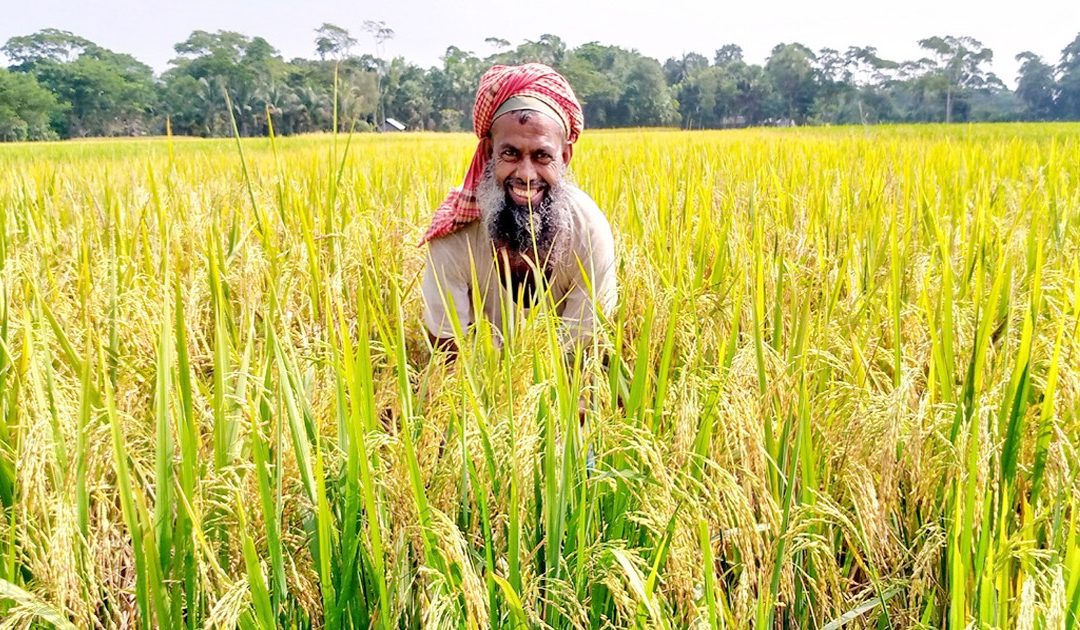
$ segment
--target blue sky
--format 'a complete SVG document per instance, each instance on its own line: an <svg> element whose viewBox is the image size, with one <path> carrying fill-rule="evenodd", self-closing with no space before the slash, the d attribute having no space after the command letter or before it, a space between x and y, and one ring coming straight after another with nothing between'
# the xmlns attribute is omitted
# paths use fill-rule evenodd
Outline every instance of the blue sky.
<svg viewBox="0 0 1080 630"><path fill-rule="evenodd" d="M883 57L899 60L921 56L916 40L937 34L971 35L995 50L993 69L1009 86L1014 84L1017 66L1014 55L1030 49L1056 64L1061 49L1080 32L1080 1L1030 0L1023 2L920 0L880 4L854 0L824 0L813 2L739 2L546 0L540 3L414 0L386 2L344 2L332 0L169 0L0 0L0 41L48 27L67 29L116 51L129 53L162 72L175 54L171 47L195 30L235 30L245 34L263 36L286 57L314 57L313 30L325 21L349 28L360 41L358 52L371 51L374 45L360 30L365 19L384 20L397 34L386 46L386 52L426 66L436 64L448 45L456 45L482 56L493 50L483 40L493 35L516 43L548 33L559 35L572 46L594 40L636 49L660 60L694 50L712 58L712 51L726 43L741 44L749 61L762 62L776 43L799 41L813 48L875 45Z"/></svg>

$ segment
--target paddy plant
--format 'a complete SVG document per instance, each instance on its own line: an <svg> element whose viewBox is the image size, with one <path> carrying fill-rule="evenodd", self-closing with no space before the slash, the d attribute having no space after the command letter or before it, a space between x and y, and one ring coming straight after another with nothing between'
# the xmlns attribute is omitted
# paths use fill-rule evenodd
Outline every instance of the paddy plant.
<svg viewBox="0 0 1080 630"><path fill-rule="evenodd" d="M420 317L421 238L434 208L464 169L475 140L463 134L369 134L233 140L157 139L0 145L0 614L11 627L644 628L1079 627L1080 593L1080 128L1074 123L720 131L587 131L575 152L571 177L608 214L617 242L619 301L594 344L567 352L551 308L532 308L495 331L487 321L457 332L457 360L431 350Z"/></svg>

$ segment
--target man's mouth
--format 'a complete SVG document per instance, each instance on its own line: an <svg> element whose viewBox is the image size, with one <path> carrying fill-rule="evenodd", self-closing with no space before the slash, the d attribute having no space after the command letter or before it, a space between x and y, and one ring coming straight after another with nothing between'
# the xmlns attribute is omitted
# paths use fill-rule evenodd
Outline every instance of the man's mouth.
<svg viewBox="0 0 1080 630"><path fill-rule="evenodd" d="M507 184L506 189L514 203L521 206L538 206L543 199L546 190L546 186L533 184L527 185L517 182Z"/></svg>

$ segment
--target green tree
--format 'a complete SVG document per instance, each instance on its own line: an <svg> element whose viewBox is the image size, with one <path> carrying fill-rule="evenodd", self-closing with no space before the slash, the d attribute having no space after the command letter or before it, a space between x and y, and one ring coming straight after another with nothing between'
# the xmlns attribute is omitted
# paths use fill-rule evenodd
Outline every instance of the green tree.
<svg viewBox="0 0 1080 630"><path fill-rule="evenodd" d="M1016 93L1023 103L1025 110L1025 117L1034 120L1044 120L1049 119L1054 115L1056 85L1052 67L1043 62L1042 58L1034 53L1026 51L1017 55L1016 59L1021 65L1017 79L1017 86Z"/></svg>
<svg viewBox="0 0 1080 630"><path fill-rule="evenodd" d="M483 41L497 51L505 50L511 46L510 41L503 38L495 37L488 37Z"/></svg>
<svg viewBox="0 0 1080 630"><path fill-rule="evenodd" d="M692 52L683 55L681 58L670 58L665 62L663 67L666 80L669 86L673 86L682 82L690 78L709 66L709 63L707 58L697 53Z"/></svg>
<svg viewBox="0 0 1080 630"><path fill-rule="evenodd" d="M846 69L846 79L852 86L852 101L848 102L845 111L841 112L838 122L863 124L879 122L895 118L896 113L890 90L895 82L895 74L899 67L898 63L879 57L876 47L866 46L850 46L844 53Z"/></svg>
<svg viewBox="0 0 1080 630"><path fill-rule="evenodd" d="M925 85L933 87L943 92L945 97L945 122L952 122L956 102L968 96L971 91L984 88L994 83L996 79L984 66L993 60L993 51L972 37L937 36L920 40L919 45L933 54L934 58L922 64L930 75Z"/></svg>
<svg viewBox="0 0 1080 630"><path fill-rule="evenodd" d="M173 128L180 133L193 133L199 135L227 135L231 133L228 110L226 106L225 91L229 92L234 103L242 103L245 94L251 93L255 77L255 70L245 63L245 53L251 41L247 36L231 31L211 32L196 30L184 41L173 46L178 55L170 62L173 67L164 73L165 94L176 97L182 90L197 89L192 96L179 99L167 99L168 112L174 122ZM245 129L246 117L242 116L237 121L242 133Z"/></svg>
<svg viewBox="0 0 1080 630"><path fill-rule="evenodd" d="M848 122L852 103L857 101L857 89L853 82L852 68L846 55L835 49L823 48L817 54L813 65L816 72L817 89L814 102L811 109L811 116L815 121L833 124Z"/></svg>
<svg viewBox="0 0 1080 630"><path fill-rule="evenodd" d="M559 69L565 64L568 52L565 42L556 35L548 34L542 34L537 41L527 40L513 49L497 53L486 60L492 64L514 65L533 62L542 63L554 68Z"/></svg>
<svg viewBox="0 0 1080 630"><path fill-rule="evenodd" d="M706 128L718 126L715 116L718 68L708 66L683 77L683 71L672 72L672 64L665 62L665 73L670 79L681 76L679 80L670 85L678 102L682 127L687 129L698 128Z"/></svg>
<svg viewBox="0 0 1080 630"><path fill-rule="evenodd" d="M720 65L709 65L706 60L703 66L699 63L689 64L686 76L672 87L678 105L682 126L687 129L700 128L717 128L745 124L745 117L738 112L738 100L739 74L747 65L740 60L733 60ZM705 60L704 56L688 57L694 61ZM668 65L668 71L673 66Z"/></svg>
<svg viewBox="0 0 1080 630"><path fill-rule="evenodd" d="M172 132L179 135L209 136L220 130L224 134L227 111L218 85L205 78L199 79L186 74L176 74L169 77L160 89L162 103L170 122ZM215 115L219 110L221 115Z"/></svg>
<svg viewBox="0 0 1080 630"><path fill-rule="evenodd" d="M856 86L880 89L885 88L894 80L894 76L900 65L896 62L884 59L879 56L876 48L871 46L850 46L844 53L848 79Z"/></svg>
<svg viewBox="0 0 1080 630"><path fill-rule="evenodd" d="M480 77L488 65L471 53L454 46L449 46L442 57L443 67L430 69L428 76L435 120L434 124L437 129L447 131L459 131L468 129L472 127L471 116L477 86Z"/></svg>
<svg viewBox="0 0 1080 630"><path fill-rule="evenodd" d="M170 62L173 67L164 74L165 94L175 95L177 91L172 84L179 81L183 87L192 85L185 77L189 77L199 82L199 98L169 102L169 114L175 121L183 121L190 125L188 132L213 135L231 135L231 124L225 104L225 92L229 94L240 135L263 134L266 128L265 112L267 103L260 97L272 91L272 86L286 77L288 69L273 46L262 37L250 38L239 33L228 31L209 32L198 30L174 47L179 56ZM183 133L184 128L173 125ZM189 109L178 109L181 104Z"/></svg>
<svg viewBox="0 0 1080 630"><path fill-rule="evenodd" d="M103 58L85 54L70 63L45 62L37 65L35 71L40 81L71 106L63 126L64 135L72 137L130 135L145 134L152 130L156 96L151 69L127 55Z"/></svg>
<svg viewBox="0 0 1080 630"><path fill-rule="evenodd" d="M615 126L618 115L616 111L623 87L619 81L626 69L626 51L614 46L603 45L597 42L590 42L578 47L569 53L563 69L565 75L582 105L587 126L598 127Z"/></svg>
<svg viewBox="0 0 1080 630"><path fill-rule="evenodd" d="M432 100L425 71L417 66L408 63L399 57L390 62L386 78L386 99L384 103L387 115L400 121L410 129L432 129L431 108Z"/></svg>
<svg viewBox="0 0 1080 630"><path fill-rule="evenodd" d="M770 117L778 114L782 107L772 81L762 66L745 62L742 48L734 44L726 44L714 52L714 67L720 69L716 107L725 114L721 125L753 125L761 123Z"/></svg>
<svg viewBox="0 0 1080 630"><path fill-rule="evenodd" d="M726 44L715 51L714 60L714 65L723 67L738 62L743 62L743 51L740 46L733 44Z"/></svg>
<svg viewBox="0 0 1080 630"><path fill-rule="evenodd" d="M805 122L812 107L819 87L815 68L816 56L810 49L799 43L781 44L773 48L772 52L766 63L765 70L783 103L782 114L800 124Z"/></svg>
<svg viewBox="0 0 1080 630"><path fill-rule="evenodd" d="M84 53L99 48L93 42L67 31L50 28L46 28L30 35L11 37L0 50L12 62L14 70L29 71L37 64L46 61L65 63L73 61Z"/></svg>
<svg viewBox="0 0 1080 630"><path fill-rule="evenodd" d="M666 126L676 124L679 119L677 104L672 97L664 77L663 71L658 61L634 53L624 82L625 88L619 100L618 109L620 126Z"/></svg>
<svg viewBox="0 0 1080 630"><path fill-rule="evenodd" d="M48 140L58 137L50 125L51 119L62 115L67 107L58 101L54 94L41 86L31 74L9 71L0 67L0 141Z"/></svg>
<svg viewBox="0 0 1080 630"><path fill-rule="evenodd" d="M327 55L340 60L350 55L351 49L358 41L351 36L348 30L330 23L324 23L315 31L318 35L315 41L317 53L321 60L326 60Z"/></svg>
<svg viewBox="0 0 1080 630"><path fill-rule="evenodd" d="M128 135L145 134L156 129L157 94L152 69L131 56L114 52L66 31L46 29L30 35L13 37L2 47L6 55L18 63L13 67L31 74L60 101L67 104L63 115L54 119L54 128L63 137Z"/></svg>
<svg viewBox="0 0 1080 630"><path fill-rule="evenodd" d="M1059 74L1058 91L1056 107L1060 117L1070 120L1080 120L1080 33L1076 38L1062 50L1061 59L1058 69Z"/></svg>
<svg viewBox="0 0 1080 630"><path fill-rule="evenodd" d="M749 125L759 124L780 113L784 106L780 95L774 87L770 77L762 66L755 64L747 64L740 61L731 64L726 68L735 81L736 86L735 105L735 112L744 119L744 124Z"/></svg>
<svg viewBox="0 0 1080 630"><path fill-rule="evenodd" d="M379 62L371 54L358 57L350 57L340 61L329 61L294 59L286 65L284 78L275 78L274 83L283 83L297 100L286 99L298 108L310 103L313 109L306 112L291 112L283 107L282 129L293 129L292 124L286 124L284 118L296 124L294 134L306 131L333 129L333 117L335 76L337 81L339 131L366 130L374 127L378 100L376 69ZM284 87L280 93L284 95Z"/></svg>
<svg viewBox="0 0 1080 630"><path fill-rule="evenodd" d="M663 69L658 61L631 50L590 42L568 52L562 67L556 67L565 73L583 106L587 126L597 127L662 126L679 124L678 106L667 83Z"/></svg>

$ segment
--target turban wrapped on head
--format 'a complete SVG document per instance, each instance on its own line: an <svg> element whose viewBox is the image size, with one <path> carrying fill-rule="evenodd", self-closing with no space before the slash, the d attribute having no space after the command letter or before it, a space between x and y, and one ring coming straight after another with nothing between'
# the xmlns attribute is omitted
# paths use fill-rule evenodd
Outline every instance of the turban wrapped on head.
<svg viewBox="0 0 1080 630"><path fill-rule="evenodd" d="M582 109L569 83L558 72L546 65L537 62L516 66L493 65L481 78L477 92L473 113L474 132L481 141L487 136L496 117L509 110L499 108L513 99L510 105L532 101L538 104L527 108L540 110L549 115L554 113L566 133L567 141L571 143L576 141L584 126ZM431 225L420 244L452 233L480 218L480 210L476 197L476 189L490 158L479 143L461 187L452 190L436 211Z"/></svg>

